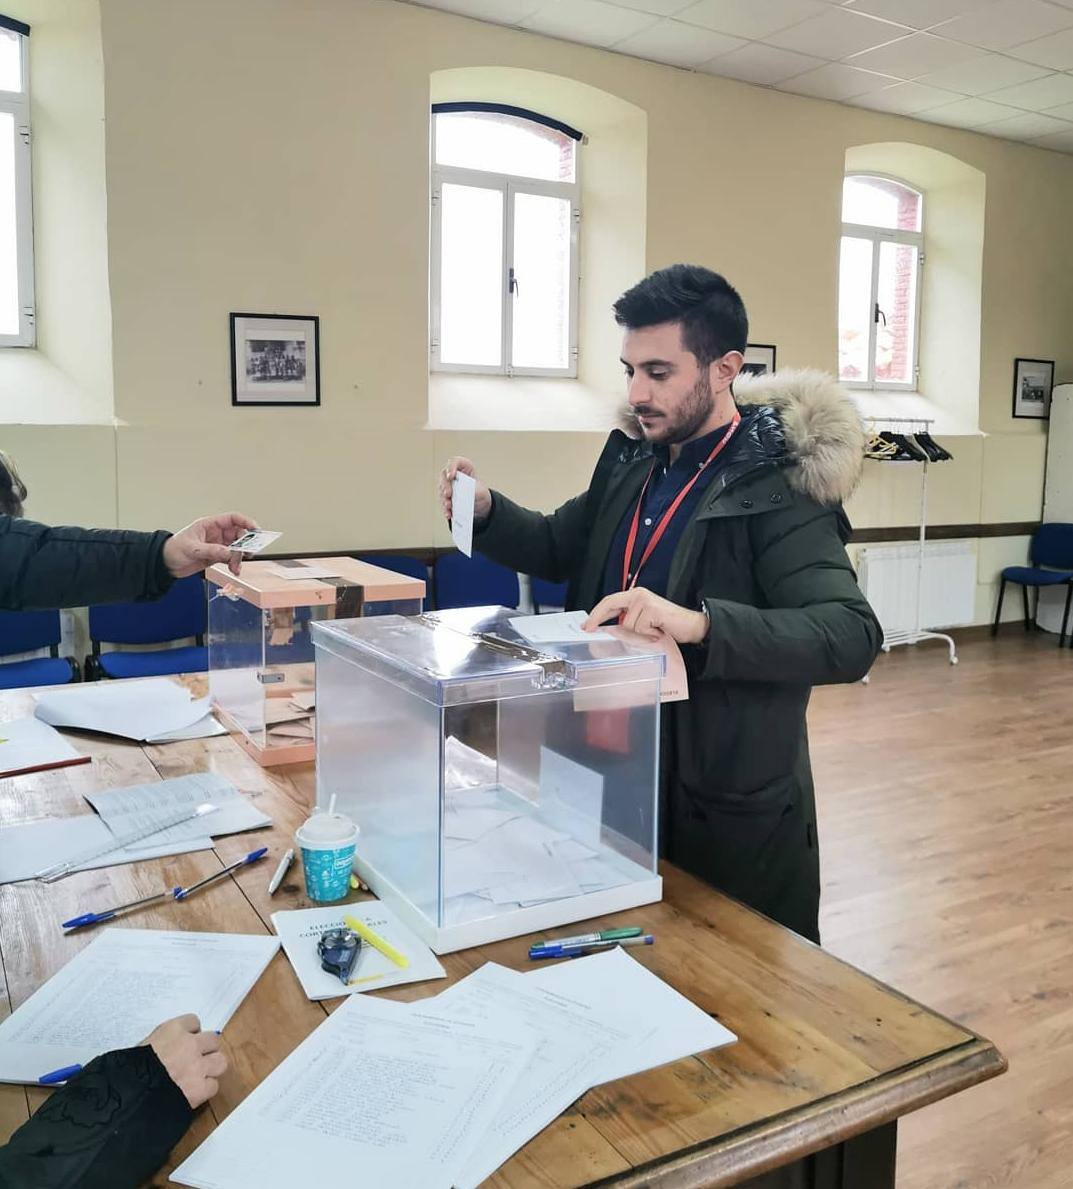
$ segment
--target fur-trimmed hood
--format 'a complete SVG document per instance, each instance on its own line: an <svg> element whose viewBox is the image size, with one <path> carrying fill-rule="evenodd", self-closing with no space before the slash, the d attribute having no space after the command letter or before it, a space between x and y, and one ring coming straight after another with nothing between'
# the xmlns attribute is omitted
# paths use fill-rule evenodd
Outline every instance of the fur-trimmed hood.
<svg viewBox="0 0 1073 1189"><path fill-rule="evenodd" d="M865 437L861 416L852 398L833 376L822 371L805 369L739 377L734 384L735 401L744 413L770 410L782 436L781 449L768 455L784 468L789 485L825 506L843 503L857 486L863 468ZM633 438L639 437L637 422L626 407L620 419L620 427Z"/></svg>

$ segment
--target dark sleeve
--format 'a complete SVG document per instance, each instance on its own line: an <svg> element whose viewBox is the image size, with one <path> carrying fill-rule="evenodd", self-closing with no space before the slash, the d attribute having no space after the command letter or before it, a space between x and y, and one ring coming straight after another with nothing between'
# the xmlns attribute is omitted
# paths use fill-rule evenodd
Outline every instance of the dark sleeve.
<svg viewBox="0 0 1073 1189"><path fill-rule="evenodd" d="M136 1189L162 1165L189 1125L194 1112L149 1045L108 1053L92 1061L79 1076L57 1090L0 1150L0 1189Z"/></svg>
<svg viewBox="0 0 1073 1189"><path fill-rule="evenodd" d="M585 536L587 494L572 498L549 515L523 508L498 492L492 492L493 505L491 515L474 532L474 547L489 558L518 571L552 582L560 582L571 577L579 563Z"/></svg>
<svg viewBox="0 0 1073 1189"><path fill-rule="evenodd" d="M150 532L53 527L29 520L0 516L0 610L37 610L156 598L165 593L173 581L163 561L163 547L170 534L162 531Z"/></svg>
<svg viewBox="0 0 1073 1189"><path fill-rule="evenodd" d="M754 575L768 606L760 608L714 598L705 599L711 624L701 678L813 685L856 681L868 673L883 640L880 625L858 586L844 546L843 528L849 526L841 509L822 506L801 495L787 511L751 518Z"/></svg>

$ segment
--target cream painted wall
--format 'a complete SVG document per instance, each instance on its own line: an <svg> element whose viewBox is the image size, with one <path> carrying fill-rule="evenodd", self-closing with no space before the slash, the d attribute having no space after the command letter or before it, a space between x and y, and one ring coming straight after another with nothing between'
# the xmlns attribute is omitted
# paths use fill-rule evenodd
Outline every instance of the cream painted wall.
<svg viewBox="0 0 1073 1189"><path fill-rule="evenodd" d="M103 71L98 4L93 0L5 0L4 13L31 25L30 63L37 339L37 347L0 349L0 425L112 424L111 324L106 260Z"/></svg>
<svg viewBox="0 0 1073 1189"><path fill-rule="evenodd" d="M447 543L433 498L436 467L453 450L471 454L485 477L546 508L584 486L600 443L598 433L465 433L427 430L427 108L433 72L485 65L555 73L618 96L647 114L646 267L688 258L716 266L740 286L751 313L754 341L778 343L780 367L834 365L839 194L847 147L902 139L951 153L986 175L980 426L992 437L948 440L958 460L935 472L934 521L1026 520L1040 514L1044 427L1008 416L1014 355L1056 357L1060 377L1073 376L1073 243L1066 214L1073 206L1073 157L681 71L384 0L101 0L105 84L108 244L117 429L115 496L120 524L144 527L181 522L200 511L237 503L285 534L289 549ZM227 314L234 309L321 315L323 406L318 409L233 409L230 404ZM874 467L849 511L860 526L912 523L913 497ZM49 487L60 516L83 515L82 480L36 452L30 483ZM53 0L22 0L20 14L30 21ZM68 0L73 15L90 0Z"/></svg>

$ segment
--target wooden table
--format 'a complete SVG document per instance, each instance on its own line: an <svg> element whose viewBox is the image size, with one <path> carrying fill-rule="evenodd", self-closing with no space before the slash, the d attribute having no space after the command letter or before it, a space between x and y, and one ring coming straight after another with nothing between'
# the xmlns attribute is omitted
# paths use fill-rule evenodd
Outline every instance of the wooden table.
<svg viewBox="0 0 1073 1189"><path fill-rule="evenodd" d="M631 954L740 1036L738 1043L591 1090L517 1154L487 1184L498 1189L559 1189L592 1185L690 1187L745 1185L757 1189L879 1189L893 1187L897 1117L1003 1072L1006 1062L990 1042L930 1011L666 864L664 902L621 915L655 933L657 944ZM274 820L270 830L221 838L214 850L77 874L55 884L25 883L0 887L0 1018L21 1003L93 937L92 929L65 937L57 923L75 914L196 881L258 845L270 845L273 860L240 872L186 903L157 905L123 920L124 927L259 933L271 930L270 912L308 906L298 862L271 901L266 894L267 878L313 801L313 765L263 770L228 737L147 747L81 735L75 744L93 756L93 764L0 781L0 822L8 824L88 811L83 793L209 770L228 778ZM157 1185L319 1023L330 1006L307 1001L283 953L276 956L226 1029L224 1042L231 1064L217 1097L203 1110L152 1185ZM527 939L515 939L447 956L443 963L454 980L489 960L527 970ZM44 1090L0 1085L0 1142L44 1100ZM32 711L32 699L25 690L0 693L0 722ZM442 981L381 992L401 1000L422 998L444 989Z"/></svg>

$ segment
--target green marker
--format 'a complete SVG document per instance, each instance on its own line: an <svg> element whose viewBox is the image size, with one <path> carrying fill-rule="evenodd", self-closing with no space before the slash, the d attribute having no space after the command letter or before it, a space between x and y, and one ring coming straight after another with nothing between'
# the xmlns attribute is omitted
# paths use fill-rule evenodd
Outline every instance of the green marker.
<svg viewBox="0 0 1073 1189"><path fill-rule="evenodd" d="M552 940L535 944L530 947L530 954L547 949L557 949L596 944L602 942L613 942L641 936L645 930L639 926L631 926L610 929L572 937Z"/></svg>

